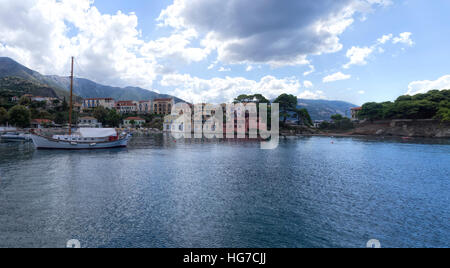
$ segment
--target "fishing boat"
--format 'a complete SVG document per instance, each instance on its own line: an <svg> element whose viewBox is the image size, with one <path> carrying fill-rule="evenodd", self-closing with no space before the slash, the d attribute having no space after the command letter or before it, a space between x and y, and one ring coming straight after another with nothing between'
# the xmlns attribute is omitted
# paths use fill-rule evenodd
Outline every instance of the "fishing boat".
<svg viewBox="0 0 450 268"><path fill-rule="evenodd" d="M73 86L74 72L73 68L74 64L74 59L72 56L72 65L70 80L70 95L69 118L69 123L68 134L62 135L48 135L41 131L33 131L30 136L34 144L37 149L73 150L84 150L105 149L126 147L131 136L126 133L119 134L115 129L109 128L80 128L74 131L72 127L73 91Z"/></svg>

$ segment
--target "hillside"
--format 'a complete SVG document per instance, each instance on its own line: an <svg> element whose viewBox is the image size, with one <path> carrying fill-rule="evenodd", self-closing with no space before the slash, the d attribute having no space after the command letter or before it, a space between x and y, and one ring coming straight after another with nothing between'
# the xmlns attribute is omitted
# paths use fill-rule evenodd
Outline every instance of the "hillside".
<svg viewBox="0 0 450 268"><path fill-rule="evenodd" d="M96 83L90 80L85 79L81 78L74 78L74 90L75 94L84 98L99 98L106 97L113 98L117 100L152 100L158 98L175 98L176 102L182 101L181 99L165 94L159 94L155 92L140 88L136 87L129 87L123 88L107 86ZM61 87L69 90L70 84L70 77L47 76L48 81Z"/></svg>
<svg viewBox="0 0 450 268"><path fill-rule="evenodd" d="M20 96L26 94L31 94L37 96L47 97L51 97L55 98L59 96L58 95L53 88L46 85L40 84L37 82L32 81L17 77L5 77L0 79L0 96L5 97L9 97Z"/></svg>
<svg viewBox="0 0 450 268"><path fill-rule="evenodd" d="M124 88L114 87L99 84L89 80L80 78L74 78L74 94L83 98L99 98L103 97L114 98L117 100L152 100L156 98L172 98L172 96L164 94L159 94L153 91L135 87L128 87ZM24 66L9 58L4 57L0 57L0 78L11 77L16 77L36 83L48 85L51 88L61 97L67 97L70 85L70 77L50 76L45 76ZM183 101L181 99L174 97L177 102Z"/></svg>
<svg viewBox="0 0 450 268"><path fill-rule="evenodd" d="M341 101L317 100L298 99L298 108L306 108L311 116L312 120L330 120L331 116L336 114L340 114L347 117L350 117L350 112L351 108L358 107L355 105L347 102Z"/></svg>

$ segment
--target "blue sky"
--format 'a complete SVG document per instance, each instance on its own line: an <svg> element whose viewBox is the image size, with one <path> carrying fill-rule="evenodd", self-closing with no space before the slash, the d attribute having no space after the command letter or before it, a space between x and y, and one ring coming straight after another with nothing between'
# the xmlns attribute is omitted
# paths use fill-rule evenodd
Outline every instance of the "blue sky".
<svg viewBox="0 0 450 268"><path fill-rule="evenodd" d="M222 102L247 91L251 93L261 92L269 98L284 92L307 98L322 98L347 101L357 104L373 101L395 100L399 95L419 93L434 89L450 88L450 69L446 66L450 59L448 51L450 18L448 14L450 2L446 0L346 0L333 2L329 0L307 1L288 0L284 1L230 0L227 5L217 0L127 0L79 0L28 0L19 5L10 0L1 0L6 12L0 14L0 56L9 56L32 68L47 74L65 74L67 69L66 58L61 58L66 52L76 54L79 75L101 83L120 86L139 86L165 93L174 94L189 101L201 101ZM12 22L3 15L15 9L32 10L27 14L39 12L49 23L32 22L35 16L15 18ZM37 32L52 38L52 42L28 44L20 37L23 30L23 36ZM61 12L49 15L42 2ZM305 75L312 67L315 72ZM315 27L323 22L320 31Z"/></svg>

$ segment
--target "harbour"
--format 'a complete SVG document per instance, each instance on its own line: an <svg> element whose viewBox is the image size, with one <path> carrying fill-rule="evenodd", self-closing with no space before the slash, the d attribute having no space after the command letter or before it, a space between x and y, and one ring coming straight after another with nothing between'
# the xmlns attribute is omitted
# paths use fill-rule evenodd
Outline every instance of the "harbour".
<svg viewBox="0 0 450 268"><path fill-rule="evenodd" d="M135 135L127 148L96 151L37 151L28 143L0 143L0 247L65 247L67 240L76 239L85 247L277 247L364 247L369 239L378 239L384 247L445 247L450 236L448 198L450 194L448 156L450 152L448 141L420 140L405 142L400 139L307 137L293 137L281 140L277 150L261 151L257 142L175 140L169 135Z"/></svg>

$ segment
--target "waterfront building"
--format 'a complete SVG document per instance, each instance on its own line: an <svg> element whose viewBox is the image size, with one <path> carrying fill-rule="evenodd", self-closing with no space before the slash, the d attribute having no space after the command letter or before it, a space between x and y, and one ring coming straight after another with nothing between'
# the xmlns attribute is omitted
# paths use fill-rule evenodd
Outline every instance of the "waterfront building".
<svg viewBox="0 0 450 268"><path fill-rule="evenodd" d="M141 114L150 114L152 110L152 101L148 100L150 101L139 101L138 106L138 113Z"/></svg>
<svg viewBox="0 0 450 268"><path fill-rule="evenodd" d="M172 107L175 105L174 99L172 98L166 98L164 99L155 99L153 102L153 113L160 115L167 115L171 114Z"/></svg>
<svg viewBox="0 0 450 268"><path fill-rule="evenodd" d="M129 117L125 119L124 118L123 125L125 127L142 127L146 122L146 120L142 118L138 117Z"/></svg>
<svg viewBox="0 0 450 268"><path fill-rule="evenodd" d="M31 120L31 128L36 129L43 129L43 128L51 126L55 124L53 121L46 119L35 119Z"/></svg>
<svg viewBox="0 0 450 268"><path fill-rule="evenodd" d="M362 109L362 107L356 107L351 109L351 113L352 121L358 121L359 119L358 114Z"/></svg>
<svg viewBox="0 0 450 268"><path fill-rule="evenodd" d="M116 108L119 113L124 114L133 113L138 112L138 106L137 102L133 101L118 101L116 104Z"/></svg>
<svg viewBox="0 0 450 268"><path fill-rule="evenodd" d="M83 100L82 107L83 110L91 109L99 107L103 107L107 109L114 109L115 107L115 100L112 98L87 98Z"/></svg>
<svg viewBox="0 0 450 268"><path fill-rule="evenodd" d="M95 118L93 117L80 117L78 121L78 127L83 128L102 128L102 123L98 122L99 121Z"/></svg>
<svg viewBox="0 0 450 268"><path fill-rule="evenodd" d="M184 122L177 122L177 119L181 116L179 115L168 115L164 117L163 130L165 132L184 132L186 131L191 134L194 123L192 120L190 126L185 124Z"/></svg>

